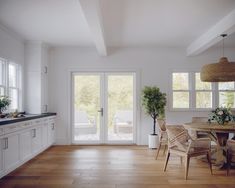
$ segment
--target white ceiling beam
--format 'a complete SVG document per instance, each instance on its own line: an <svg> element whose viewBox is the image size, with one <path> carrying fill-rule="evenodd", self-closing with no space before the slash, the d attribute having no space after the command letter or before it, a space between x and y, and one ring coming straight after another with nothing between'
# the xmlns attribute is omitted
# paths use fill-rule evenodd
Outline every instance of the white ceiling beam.
<svg viewBox="0 0 235 188"><path fill-rule="evenodd" d="M229 35L235 32L235 9L232 11L226 16L218 22L205 33L198 38L188 46L187 51L187 55L190 56L197 55L205 51L209 48L217 43L222 40L222 37L219 36L222 34L227 34Z"/></svg>
<svg viewBox="0 0 235 188"><path fill-rule="evenodd" d="M101 11L100 5L100 1L98 0L79 0L81 7L81 8L86 19L92 35L93 35L94 42L98 51L99 55L103 56L107 56L107 48L105 42L105 38L103 25Z"/></svg>

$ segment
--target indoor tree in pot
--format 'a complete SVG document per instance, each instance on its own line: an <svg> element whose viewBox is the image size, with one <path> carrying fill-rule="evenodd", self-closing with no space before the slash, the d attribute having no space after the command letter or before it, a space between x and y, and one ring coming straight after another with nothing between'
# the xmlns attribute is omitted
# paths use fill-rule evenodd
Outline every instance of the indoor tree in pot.
<svg viewBox="0 0 235 188"><path fill-rule="evenodd" d="M10 101L9 97L5 96L0 96L0 118L2 118L6 116L2 114L7 108L10 104L11 103L11 99Z"/></svg>
<svg viewBox="0 0 235 188"><path fill-rule="evenodd" d="M165 112L166 100L166 94L161 92L159 88L155 86L151 87L152 86L145 86L143 90L142 91L142 105L145 109L146 114L150 115L152 117L153 121L153 133L149 135L149 148L157 148L158 136L156 133L156 121L158 117L164 117Z"/></svg>

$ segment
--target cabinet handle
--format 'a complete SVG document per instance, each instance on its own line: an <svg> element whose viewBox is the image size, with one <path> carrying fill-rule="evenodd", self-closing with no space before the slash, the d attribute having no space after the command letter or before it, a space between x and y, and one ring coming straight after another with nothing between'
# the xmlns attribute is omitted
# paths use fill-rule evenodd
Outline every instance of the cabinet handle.
<svg viewBox="0 0 235 188"><path fill-rule="evenodd" d="M4 150L8 149L8 138L3 138L4 143L3 147L3 151Z"/></svg>
<svg viewBox="0 0 235 188"><path fill-rule="evenodd" d="M4 151L6 148L6 138L3 138L2 147Z"/></svg>
<svg viewBox="0 0 235 188"><path fill-rule="evenodd" d="M32 137L35 138L36 136L36 129L33 129L32 132Z"/></svg>
<svg viewBox="0 0 235 188"><path fill-rule="evenodd" d="M52 123L52 130L54 130L55 126L54 127L54 123Z"/></svg>
<svg viewBox="0 0 235 188"><path fill-rule="evenodd" d="M8 138L6 138L6 149L8 149Z"/></svg>

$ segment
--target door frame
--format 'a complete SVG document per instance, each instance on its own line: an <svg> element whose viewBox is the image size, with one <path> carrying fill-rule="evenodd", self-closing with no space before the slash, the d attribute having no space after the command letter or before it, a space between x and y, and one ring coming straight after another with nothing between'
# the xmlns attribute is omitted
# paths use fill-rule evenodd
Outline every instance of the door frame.
<svg viewBox="0 0 235 188"><path fill-rule="evenodd" d="M100 70L100 69L96 70L92 69L93 70L87 69L69 69L68 72L68 119L67 144L72 145L104 145L110 145L108 144L116 145L120 145L140 144L141 139L140 134L140 101L140 71L136 69L130 69L126 70L118 69L112 70L114 69L104 69ZM80 74L90 74L88 73L95 74L133 74L134 82L134 93L133 91L134 97L133 104L134 108L133 117L133 121L135 125L133 131L133 141L127 142L129 141L111 141L105 140L108 142L103 144L102 139L98 142L84 142L74 143L73 136L73 130L74 132L73 125L74 115L73 111L74 97L73 88L74 90L73 82L74 74L77 74L75 73ZM107 83L101 85L101 90L105 91L105 84L107 88ZM105 114L107 114L107 104L103 104L104 106ZM105 124L107 122L107 116L104 118L100 118L106 121L106 122L100 122Z"/></svg>

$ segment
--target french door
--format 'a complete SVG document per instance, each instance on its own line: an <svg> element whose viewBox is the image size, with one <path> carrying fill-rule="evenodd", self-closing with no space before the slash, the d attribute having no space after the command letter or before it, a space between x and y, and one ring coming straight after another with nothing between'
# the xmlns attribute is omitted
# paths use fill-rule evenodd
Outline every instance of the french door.
<svg viewBox="0 0 235 188"><path fill-rule="evenodd" d="M135 73L117 73L101 72L81 73L73 73L72 78L72 108L73 106L72 115L72 144L106 144L135 143L136 128L135 113L136 115L135 102L136 98Z"/></svg>

